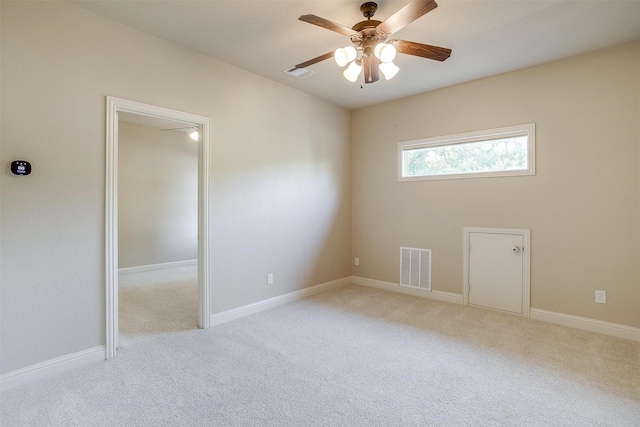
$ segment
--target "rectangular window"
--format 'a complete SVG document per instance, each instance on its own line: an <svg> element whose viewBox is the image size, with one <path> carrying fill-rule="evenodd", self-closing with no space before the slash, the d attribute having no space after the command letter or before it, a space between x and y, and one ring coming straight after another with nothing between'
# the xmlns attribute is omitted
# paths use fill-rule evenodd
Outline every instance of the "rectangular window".
<svg viewBox="0 0 640 427"><path fill-rule="evenodd" d="M529 175L535 175L535 124L523 125L412 141L398 142L398 181L470 178Z"/></svg>

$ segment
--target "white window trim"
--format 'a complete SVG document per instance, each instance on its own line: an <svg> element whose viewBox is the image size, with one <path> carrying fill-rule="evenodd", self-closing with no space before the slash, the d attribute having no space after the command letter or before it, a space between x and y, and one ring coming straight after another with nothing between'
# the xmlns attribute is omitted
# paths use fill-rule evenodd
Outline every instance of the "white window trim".
<svg viewBox="0 0 640 427"><path fill-rule="evenodd" d="M528 124L457 134L423 139L398 142L397 146L398 176L398 182L404 182L433 180L479 178L535 175L535 123ZM511 171L483 172L425 176L407 177L403 176L404 166L404 151L414 149L476 142L512 136L523 136L528 135L528 160L527 169Z"/></svg>

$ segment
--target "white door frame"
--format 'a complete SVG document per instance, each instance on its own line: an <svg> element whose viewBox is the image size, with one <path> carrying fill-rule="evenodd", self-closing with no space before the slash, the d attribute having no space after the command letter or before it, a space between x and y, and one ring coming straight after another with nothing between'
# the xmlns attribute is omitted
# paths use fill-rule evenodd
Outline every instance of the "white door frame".
<svg viewBox="0 0 640 427"><path fill-rule="evenodd" d="M105 183L106 187L105 236L105 279L106 301L106 360L115 357L118 340L118 113L123 112L190 123L200 127L201 133L199 140L198 173L198 271L199 327L205 329L210 327L210 201L209 193L211 129L211 123L209 118L114 97L107 96L106 139L106 174Z"/></svg>
<svg viewBox="0 0 640 427"><path fill-rule="evenodd" d="M470 239L471 233L509 234L522 236L523 246L521 249L523 265L523 287L522 310L522 315L528 319L530 315L530 229L524 229L492 228L482 227L464 227L463 246L463 305L469 305L469 285Z"/></svg>

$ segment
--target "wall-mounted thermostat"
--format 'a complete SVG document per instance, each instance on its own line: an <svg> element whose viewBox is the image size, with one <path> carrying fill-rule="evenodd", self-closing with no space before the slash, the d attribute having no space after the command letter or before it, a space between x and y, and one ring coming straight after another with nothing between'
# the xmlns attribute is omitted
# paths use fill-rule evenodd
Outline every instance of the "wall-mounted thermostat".
<svg viewBox="0 0 640 427"><path fill-rule="evenodd" d="M11 171L13 174L21 176L22 175L28 175L30 174L32 169L31 165L28 161L22 160L16 160L11 163Z"/></svg>

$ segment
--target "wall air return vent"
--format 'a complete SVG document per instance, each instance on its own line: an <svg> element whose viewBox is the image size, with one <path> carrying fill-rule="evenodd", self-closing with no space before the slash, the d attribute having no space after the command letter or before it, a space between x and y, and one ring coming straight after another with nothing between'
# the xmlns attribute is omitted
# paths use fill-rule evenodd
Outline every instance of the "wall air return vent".
<svg viewBox="0 0 640 427"><path fill-rule="evenodd" d="M402 247L400 249L400 286L409 287L427 291L431 291L431 249L422 249Z"/></svg>

